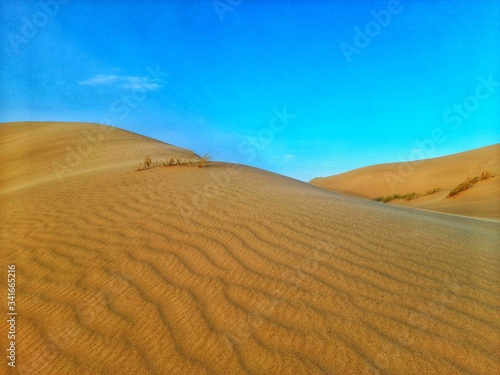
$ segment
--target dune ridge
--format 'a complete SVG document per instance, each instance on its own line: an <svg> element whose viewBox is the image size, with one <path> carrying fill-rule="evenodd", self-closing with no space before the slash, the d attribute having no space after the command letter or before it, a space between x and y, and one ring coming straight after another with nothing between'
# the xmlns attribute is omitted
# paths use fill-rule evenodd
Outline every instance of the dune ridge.
<svg viewBox="0 0 500 375"><path fill-rule="evenodd" d="M143 159L146 150L156 150L162 158L166 144L134 135L134 142L118 128L108 132L88 156L85 172L69 174L61 180L47 167L34 175L39 183L29 184L30 177L10 171L40 158L47 166L63 157L49 146L32 149L25 137L41 139L46 127L64 128L65 142L75 141L81 131L97 124L0 124L9 127L13 150L18 138L26 150L15 161L2 151L2 185L9 188L0 192L1 243L0 270L13 263L17 266L18 350L18 366L7 374L377 374L494 374L499 372L500 325L498 223L414 210L351 198L254 168L216 162L205 168L179 166L133 172L133 167ZM6 348L6 336L0 335L0 347ZM6 322L0 322L0 331L5 332ZM2 277L0 288L7 288Z"/></svg>
<svg viewBox="0 0 500 375"><path fill-rule="evenodd" d="M402 195L413 192L425 196L410 200L394 200L389 203L447 213L500 220L500 143L476 149L447 156L408 162L391 163L369 166L332 176L314 179L310 184L332 191L341 192L349 195L369 199L397 194ZM490 172L497 177L476 184L470 189L462 192L458 195L451 198L447 197L449 192L468 178L479 176L484 172ZM428 195L424 194L437 188L441 188L438 192Z"/></svg>
<svg viewBox="0 0 500 375"><path fill-rule="evenodd" d="M151 139L131 132L106 125L84 123L38 122L23 122L19 123L5 123L0 126L0 139L2 143L1 156L2 165L0 171L0 192L12 189L20 189L26 185L52 180L56 177L60 181L71 176L92 171L115 169L129 170L132 166L131 161L136 162L135 167L148 155L155 159L169 155L181 157L192 153L191 151Z"/></svg>

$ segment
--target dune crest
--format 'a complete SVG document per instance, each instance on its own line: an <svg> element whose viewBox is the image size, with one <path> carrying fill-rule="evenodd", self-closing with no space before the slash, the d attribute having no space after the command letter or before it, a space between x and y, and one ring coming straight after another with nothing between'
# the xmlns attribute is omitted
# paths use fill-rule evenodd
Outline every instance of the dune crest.
<svg viewBox="0 0 500 375"><path fill-rule="evenodd" d="M17 264L18 364L11 374L390 374L496 374L500 372L499 227L496 223L415 210L351 198L258 169L223 163L211 163L207 168L167 167L134 172L134 167L149 153L163 159L164 153L185 150L117 129L107 131L81 162L82 173L71 172L61 180L54 175L51 164L64 161L66 153L58 148L99 125L62 123L52 124L0 124L1 140L9 139L6 150L2 145L0 210L1 232L0 270ZM0 348L7 347L6 336L1 334ZM6 332L7 322L0 321L0 332ZM7 281L1 278L0 287L5 290Z"/></svg>
<svg viewBox="0 0 500 375"><path fill-rule="evenodd" d="M0 138L2 146L0 150L0 162L3 167L0 174L0 193L12 189L19 189L25 186L56 179L60 181L79 174L101 170L133 170L148 154L154 159L164 158L168 155L179 157L190 154L191 151L174 146L131 132L106 125L84 123L38 122L1 123L0 130Z"/></svg>

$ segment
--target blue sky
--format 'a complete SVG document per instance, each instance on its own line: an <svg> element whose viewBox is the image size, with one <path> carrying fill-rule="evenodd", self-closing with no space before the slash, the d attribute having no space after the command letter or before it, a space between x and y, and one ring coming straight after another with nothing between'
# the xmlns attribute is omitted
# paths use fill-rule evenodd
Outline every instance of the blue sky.
<svg viewBox="0 0 500 375"><path fill-rule="evenodd" d="M396 1L201 0L163 1L96 1L58 0L26 1L3 0L0 5L0 121L46 120L104 122L202 153L218 154L216 159L252 165L306 181L372 164L444 155L500 142L500 3L496 1Z"/></svg>

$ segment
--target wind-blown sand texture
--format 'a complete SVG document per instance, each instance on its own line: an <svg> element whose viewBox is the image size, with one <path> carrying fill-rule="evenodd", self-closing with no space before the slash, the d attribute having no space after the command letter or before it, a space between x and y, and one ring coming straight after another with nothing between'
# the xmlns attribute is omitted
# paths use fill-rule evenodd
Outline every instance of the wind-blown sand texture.
<svg viewBox="0 0 500 375"><path fill-rule="evenodd" d="M7 264L17 267L17 368L12 370L2 361L0 372L11 374L447 374L498 374L500 338L499 223L422 211L348 197L254 168L214 162L206 168L182 166L133 171L146 154L167 149L183 154L184 150L117 129L103 130L98 125L58 123L32 123L28 124L0 124L1 154L1 223L0 288L5 296ZM85 141L94 146L60 181L49 166L65 159L65 144L74 147ZM81 136L84 130L101 136L99 143ZM1 350L8 348L5 334L0 335ZM7 322L1 319L0 332L6 332ZM6 301L1 302L1 311L5 311Z"/></svg>
<svg viewBox="0 0 500 375"><path fill-rule="evenodd" d="M394 200L389 203L454 214L496 219L500 219L500 143L490 146L447 156L410 162L392 163L369 166L333 176L313 179L310 184L330 190L368 199L374 199L380 196L402 195L412 192L423 194L436 188L442 188L439 192L409 201L401 200ZM453 197L447 198L449 191L469 178L481 175L482 171L494 173L497 177L481 182Z"/></svg>

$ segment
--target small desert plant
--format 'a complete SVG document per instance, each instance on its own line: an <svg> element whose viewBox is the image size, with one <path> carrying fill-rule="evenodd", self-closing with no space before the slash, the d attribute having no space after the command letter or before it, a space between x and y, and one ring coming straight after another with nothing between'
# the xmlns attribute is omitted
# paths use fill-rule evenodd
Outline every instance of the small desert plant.
<svg viewBox="0 0 500 375"><path fill-rule="evenodd" d="M418 198L422 195L415 192L411 192L403 195L399 194L389 195L391 196L380 196L374 199L376 201L387 203L393 200L404 199L409 201Z"/></svg>
<svg viewBox="0 0 500 375"><path fill-rule="evenodd" d="M433 194L442 190L439 186L438 188L434 188L433 190L426 191L428 192L424 195L429 195Z"/></svg>
<svg viewBox="0 0 500 375"><path fill-rule="evenodd" d="M493 173L489 172L485 171L487 172L482 172L480 176L476 176L472 178L468 178L463 182L454 188L450 190L450 191L447 197L451 197L456 195L465 190L469 189L475 184L478 182L487 180L496 176Z"/></svg>
<svg viewBox="0 0 500 375"><path fill-rule="evenodd" d="M416 199L414 198L419 198L420 196L421 195L416 193L416 192L413 192L405 194L404 198L408 201L411 200Z"/></svg>
<svg viewBox="0 0 500 375"><path fill-rule="evenodd" d="M495 177L496 176L492 173L487 171L486 172L482 172L480 176L480 179L481 181L490 179L491 178Z"/></svg>
<svg viewBox="0 0 500 375"><path fill-rule="evenodd" d="M152 164L157 164L153 162L150 156L148 156L150 155L146 156L142 164L141 162L138 167L137 166L136 171L138 171L150 168L154 165Z"/></svg>
<svg viewBox="0 0 500 375"><path fill-rule="evenodd" d="M213 158L209 153L200 158L192 152L186 154L180 154L173 156L168 156L165 160L153 161L149 155L144 159L144 162L140 163L138 167L134 170L139 171L151 168L165 166L163 167L174 166L191 166L194 162L198 162L198 167L206 167L209 165L209 161Z"/></svg>
<svg viewBox="0 0 500 375"><path fill-rule="evenodd" d="M468 178L466 181L460 184L454 188L449 191L448 197L451 197L456 195L462 191L466 190L472 187L474 183L478 182L474 179Z"/></svg>
<svg viewBox="0 0 500 375"><path fill-rule="evenodd" d="M212 156L208 154L205 154L204 156L199 159L198 163L198 167L202 168L203 167L207 167L209 162L212 158Z"/></svg>
<svg viewBox="0 0 500 375"><path fill-rule="evenodd" d="M195 156L194 152L190 152L188 156L187 163L188 166L191 166L194 158L196 158L196 154Z"/></svg>

